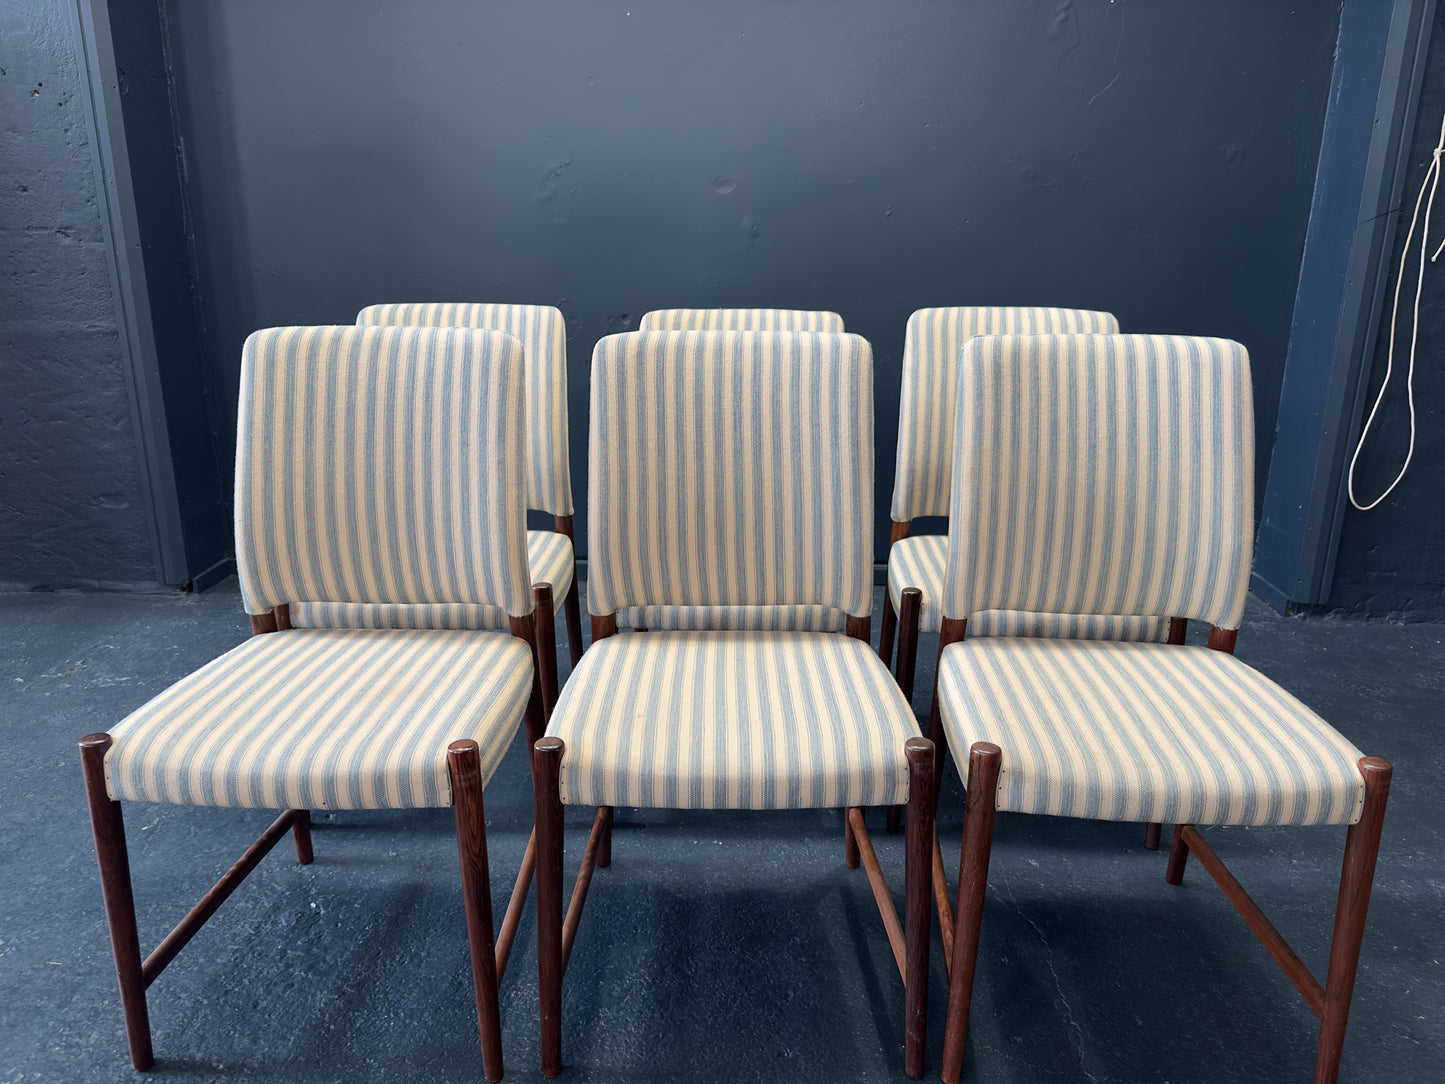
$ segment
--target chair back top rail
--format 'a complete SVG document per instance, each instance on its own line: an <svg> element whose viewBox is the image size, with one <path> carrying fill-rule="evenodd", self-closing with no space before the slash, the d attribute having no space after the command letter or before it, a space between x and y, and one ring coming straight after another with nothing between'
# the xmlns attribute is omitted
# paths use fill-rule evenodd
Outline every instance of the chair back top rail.
<svg viewBox="0 0 1445 1084"><path fill-rule="evenodd" d="M788 331L842 333L845 329L841 316L829 311L809 310L753 309L684 309L652 310L644 314L639 323L639 331L666 330L684 331L693 330Z"/></svg>

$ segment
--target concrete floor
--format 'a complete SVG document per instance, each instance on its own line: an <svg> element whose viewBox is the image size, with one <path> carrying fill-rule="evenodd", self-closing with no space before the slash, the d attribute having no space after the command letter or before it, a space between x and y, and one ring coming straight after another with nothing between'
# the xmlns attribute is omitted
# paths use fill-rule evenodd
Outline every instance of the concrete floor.
<svg viewBox="0 0 1445 1084"><path fill-rule="evenodd" d="M844 868L838 812L709 815L619 810L612 867L596 875L564 990L564 1081L902 1081L902 991L864 875ZM1164 885L1164 854L1143 851L1139 826L1002 816L998 824L965 1078L971 1081L1275 1081L1308 1079L1317 1023L1291 986L1197 864L1179 890ZM314 866L300 867L283 841L149 992L159 1081L481 1080L451 814L444 811L317 816ZM0 1081L112 1081L131 1078L74 742L111 723L247 635L232 583L202 596L47 593L0 595ZM1445 626L1286 619L1251 604L1238 654L1302 696L1364 750L1394 760L1397 770L1343 1065L1344 1081L1445 1081L1445 802ZM271 819L265 812L135 805L126 809L143 949L154 944ZM1324 970L1343 836L1341 829L1264 830L1214 829L1215 846L1317 974ZM501 992L508 1080L538 1080L536 943L530 905ZM499 911L531 827L530 791L520 737L487 791L492 868ZM937 1077L947 987L935 936L929 1042L930 1077ZM941 799L940 826L950 869L956 868L961 790L952 776ZM880 859L901 895L902 842L877 826ZM917 702L925 711L935 644L924 638ZM568 868L575 868L587 811L574 810Z"/></svg>

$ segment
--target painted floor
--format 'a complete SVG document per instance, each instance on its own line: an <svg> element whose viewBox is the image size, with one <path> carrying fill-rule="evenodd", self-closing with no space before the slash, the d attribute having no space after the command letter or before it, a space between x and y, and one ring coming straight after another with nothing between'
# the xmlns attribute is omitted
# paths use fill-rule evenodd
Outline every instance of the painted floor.
<svg viewBox="0 0 1445 1084"><path fill-rule="evenodd" d="M596 874L564 989L564 1081L902 1081L902 989L864 874L844 867L839 812L711 814L619 809L612 867ZM966 1081L1283 1081L1308 1079L1313 1063L1316 1019L1211 881L1193 864L1182 889L1164 884L1165 853L1144 851L1140 826L1001 816L997 829L965 1076ZM443 811L318 814L314 866L300 867L283 841L149 991L158 1081L481 1081L451 812ZM109 726L173 681L245 638L248 629L233 583L203 595L44 593L0 595L0 1082L140 1080L130 1069L77 761L76 739ZM1391 758L1397 769L1342 1069L1342 1081L1445 1081L1445 627L1283 618L1252 602L1237 653L1310 703L1366 752ZM130 805L125 810L143 950L152 946L270 821L266 812ZM1254 830L1211 829L1213 845L1318 975L1324 971L1343 841L1342 829ZM531 827L530 787L520 736L486 792L494 892L499 913ZM534 911L529 905L501 994L508 1081L539 1081ZM929 1020L929 1077L937 1077L947 987L935 934ZM951 882L956 873L962 789L951 775L941 798L940 826ZM875 813L875 844L901 904L902 836L886 836ZM936 641L924 637L915 707L926 713ZM569 810L569 871L579 857L587 811Z"/></svg>

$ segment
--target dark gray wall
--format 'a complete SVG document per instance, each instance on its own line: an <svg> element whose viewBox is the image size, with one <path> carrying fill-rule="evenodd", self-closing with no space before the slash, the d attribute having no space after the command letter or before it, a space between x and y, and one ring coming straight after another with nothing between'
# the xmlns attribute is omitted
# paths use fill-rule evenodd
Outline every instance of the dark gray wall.
<svg viewBox="0 0 1445 1084"><path fill-rule="evenodd" d="M1262 482L1271 437L1339 17L1337 4L1089 2L881 3L871 0L705 3L421 0L390 5L232 1L169 5L220 434L228 457L240 343L258 325L350 321L361 305L382 300L504 300L555 303L569 316L573 479L583 501L588 356L595 340L655 307L737 305L833 308L873 343L877 357L879 554L886 539L903 331L910 310L936 304L1054 304L1112 309L1125 329L1225 335L1243 341L1254 358Z"/></svg>
<svg viewBox="0 0 1445 1084"><path fill-rule="evenodd" d="M1421 302L1415 385L1418 430L1412 467L1398 488L1380 505L1369 513L1350 509L1344 521L1329 606L1342 612L1377 615L1403 613L1420 620L1445 619L1445 474L1441 470L1445 449L1445 259L1427 267ZM1445 112L1445 5L1438 4L1412 144L1413 152L1403 198L1404 204L1390 262L1389 289L1380 326L1365 411L1373 403L1384 377L1390 329L1390 309L1406 233ZM1417 225L1396 334L1396 374L1356 473L1356 492L1365 504L1374 499L1396 474L1408 447L1409 424L1404 379L1410 336L1409 313L1416 283L1420 233ZM1445 234L1445 195L1436 198L1431 253Z"/></svg>
<svg viewBox="0 0 1445 1084"><path fill-rule="evenodd" d="M69 15L62 0L0 4L0 584L27 586L130 583L154 579L154 563L141 495L136 448L96 196L96 188Z"/></svg>

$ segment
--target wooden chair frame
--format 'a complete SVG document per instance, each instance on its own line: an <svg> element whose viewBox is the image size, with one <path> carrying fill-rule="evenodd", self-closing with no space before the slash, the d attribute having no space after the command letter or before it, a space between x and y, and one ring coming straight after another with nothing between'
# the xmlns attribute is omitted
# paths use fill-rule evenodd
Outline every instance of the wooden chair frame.
<svg viewBox="0 0 1445 1084"><path fill-rule="evenodd" d="M1366 756L1357 763L1364 778L1364 803L1361 819L1347 830L1326 981L1321 985L1193 825L1175 825L1165 878L1167 883L1180 886L1190 852L1196 856L1321 1021L1313 1084L1334 1084L1337 1078L1392 775L1392 766L1383 759ZM942 1071L945 1084L956 1084L961 1076L991 849L1002 750L991 742L975 742L969 750L956 915L950 916L941 852L935 836L933 871L950 986ZM938 661L948 646L966 638L966 619L943 619ZM1237 631L1210 625L1208 648L1234 654ZM946 750L936 678L929 730L940 750ZM1186 635L1184 619L1171 619L1169 644L1183 644ZM1150 823L1145 830L1157 842L1160 825Z"/></svg>
<svg viewBox="0 0 1445 1084"><path fill-rule="evenodd" d="M928 739L914 737L904 742L910 780L908 831L905 846L905 908L901 924L866 827L863 808L851 807L844 812L844 864L865 870L905 987L905 1070L911 1079L922 1077L925 1068L930 927L929 889L930 847L937 845L932 823L937 800L934 746ZM611 864L612 808L598 806L565 916L563 912L563 808L560 796L560 768L566 744L559 738L547 737L535 743L534 773L536 810L538 939L542 1073L550 1079L561 1072L561 987L594 870ZM617 633L616 614L591 617L593 643ZM869 643L870 617L848 617L845 634Z"/></svg>
<svg viewBox="0 0 1445 1084"><path fill-rule="evenodd" d="M577 666L585 649L582 633L576 547L572 515L554 517L556 532L565 535L572 544L572 574L570 587L563 600L564 618L567 632L570 664L573 669Z"/></svg>
<svg viewBox="0 0 1445 1084"><path fill-rule="evenodd" d="M299 864L313 862L310 810L285 810L146 958L141 956L130 870L120 802L109 798L103 761L113 741L108 733L95 733L80 740L81 764L89 805L103 895L133 1068L146 1071L155 1064L145 991L289 829L293 836ZM474 739L452 741L447 750L484 1073L488 1081L499 1081L503 1073L498 987L507 965L536 863L536 833L529 840L506 911L494 940L491 890L479 749ZM529 750L545 730L556 696L556 641L551 584L533 585L534 613L510 619L510 633L528 644L533 655L533 684L524 720ZM292 628L288 603L250 619L253 636Z"/></svg>

